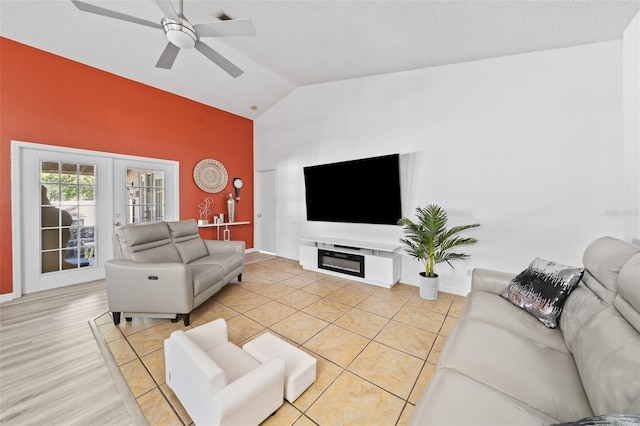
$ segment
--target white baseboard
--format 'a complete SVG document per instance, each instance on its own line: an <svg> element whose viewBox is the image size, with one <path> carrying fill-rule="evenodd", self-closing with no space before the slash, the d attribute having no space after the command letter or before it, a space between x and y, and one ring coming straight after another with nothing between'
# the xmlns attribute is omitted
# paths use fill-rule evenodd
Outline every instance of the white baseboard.
<svg viewBox="0 0 640 426"><path fill-rule="evenodd" d="M258 253L270 255L277 256L276 253L269 252L267 251L261 250L254 248L248 248L250 249L245 249L245 254L254 253Z"/></svg>
<svg viewBox="0 0 640 426"><path fill-rule="evenodd" d="M440 284L438 289L442 292L461 296L466 297L469 291L462 290L458 288L446 286ZM419 287L419 280L411 280L401 279L400 283L409 285Z"/></svg>
<svg viewBox="0 0 640 426"><path fill-rule="evenodd" d="M469 292L470 291L467 291L456 288L444 286L439 286L439 291L441 291L447 293L461 296L466 297Z"/></svg>
<svg viewBox="0 0 640 426"><path fill-rule="evenodd" d="M14 293L6 293L8 294L4 294L0 295L0 303L2 303L10 301L17 299L17 298Z"/></svg>

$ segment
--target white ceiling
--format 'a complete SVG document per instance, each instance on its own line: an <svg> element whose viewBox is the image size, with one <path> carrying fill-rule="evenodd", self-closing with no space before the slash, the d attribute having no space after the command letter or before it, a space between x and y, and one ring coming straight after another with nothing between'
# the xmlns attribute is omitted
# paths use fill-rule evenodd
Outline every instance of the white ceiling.
<svg viewBox="0 0 640 426"><path fill-rule="evenodd" d="M43 50L251 119L255 118L297 87L364 76L395 72L535 51L620 39L626 27L640 10L640 0L502 1L471 0L467 1L427 0L357 1L335 0L242 1L184 0L184 15L194 24L214 21L221 11L234 18L251 18L258 36L242 38L206 38L202 40L246 71L235 80L193 49L180 51L172 70L158 69L154 67L167 42L161 30L103 17L80 11L68 0L0 0L0 35ZM83 0L89 3L158 23L164 15L152 0Z"/></svg>

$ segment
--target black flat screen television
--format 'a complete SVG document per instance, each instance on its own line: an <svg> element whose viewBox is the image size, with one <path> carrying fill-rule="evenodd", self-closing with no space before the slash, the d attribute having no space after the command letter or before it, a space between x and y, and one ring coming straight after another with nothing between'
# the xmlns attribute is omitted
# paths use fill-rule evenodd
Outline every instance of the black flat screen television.
<svg viewBox="0 0 640 426"><path fill-rule="evenodd" d="M396 225L402 215L401 202L399 154L393 154L384 156L313 166L304 167L305 191L307 220L314 221L377 224Z"/></svg>

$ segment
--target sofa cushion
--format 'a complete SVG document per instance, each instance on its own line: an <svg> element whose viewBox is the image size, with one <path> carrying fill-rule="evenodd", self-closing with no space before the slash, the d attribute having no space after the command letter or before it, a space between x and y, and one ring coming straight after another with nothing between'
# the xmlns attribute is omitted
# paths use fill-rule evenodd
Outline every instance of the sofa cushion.
<svg viewBox="0 0 640 426"><path fill-rule="evenodd" d="M640 331L640 252L627 261L620 271L618 278L618 295L613 299L613 304L620 313L624 316L626 320L630 322L639 333Z"/></svg>
<svg viewBox="0 0 640 426"><path fill-rule="evenodd" d="M555 423L557 420L504 393L452 369L442 367L430 381L428 386L421 395L413 411L409 425L414 426L432 425L443 426L458 426L462 425L489 426L503 425L538 426Z"/></svg>
<svg viewBox="0 0 640 426"><path fill-rule="evenodd" d="M130 254L130 260L137 262L158 263L182 263L181 259L174 245L170 243L156 246L152 247L146 247Z"/></svg>
<svg viewBox="0 0 640 426"><path fill-rule="evenodd" d="M262 365L246 352L231 342L226 342L207 351L208 354L224 372L228 383L230 383L243 376L252 370Z"/></svg>
<svg viewBox="0 0 640 426"><path fill-rule="evenodd" d="M630 258L640 253L640 248L624 241L610 237L602 237L593 241L586 249L583 256L583 263L586 269L585 276L583 280L586 285L603 300L608 303L612 302L618 291L618 276L622 268ZM636 308L640 309L637 305Z"/></svg>
<svg viewBox="0 0 640 426"><path fill-rule="evenodd" d="M540 343L506 330L498 326L471 319L460 318L442 351L438 363L438 368L446 368L458 370L459 372L511 397L559 421L565 421L593 415L572 356L568 352L559 351ZM557 330L547 330L553 334ZM508 316L504 322L510 322Z"/></svg>
<svg viewBox="0 0 640 426"><path fill-rule="evenodd" d="M625 413L640 394L640 375L631 372L640 372L640 335L619 313L613 306L607 305L579 327L570 345L583 384L594 414Z"/></svg>
<svg viewBox="0 0 640 426"><path fill-rule="evenodd" d="M598 313L608 308L609 305L603 301L581 282L574 290L565 304L562 315L559 322L559 328L562 332L566 345L572 353L574 349L573 342L585 325L592 321L593 317Z"/></svg>
<svg viewBox="0 0 640 426"><path fill-rule="evenodd" d="M491 293L480 291L472 291L467 297L460 317L469 320L480 321L500 327L514 334L518 335L560 351L569 353L562 334L559 329L549 329L527 312L515 306L508 301Z"/></svg>
<svg viewBox="0 0 640 426"><path fill-rule="evenodd" d="M189 263L193 261L201 258L208 255L204 243L200 237L196 237L189 240L174 243L177 249L180 254L183 263Z"/></svg>
<svg viewBox="0 0 640 426"><path fill-rule="evenodd" d="M221 266L208 264L200 265L188 264L187 266L191 271L193 283L193 293L194 297L198 295L223 279L225 275L223 268Z"/></svg>
<svg viewBox="0 0 640 426"><path fill-rule="evenodd" d="M536 257L524 271L511 280L508 286L501 295L504 298L538 318L544 325L550 328L555 328L565 302L571 292L581 279L584 269L571 267L538 258Z"/></svg>
<svg viewBox="0 0 640 426"><path fill-rule="evenodd" d="M121 252L124 259L139 262L164 263L181 263L182 261L176 248L172 243L167 225L163 222L156 223L126 226L121 228L116 231L116 235L119 243Z"/></svg>
<svg viewBox="0 0 640 426"><path fill-rule="evenodd" d="M583 258L586 270L582 281L567 301L559 324L569 349L573 355L594 414L626 413L637 402L640 395L640 375L628 373L632 371L640 371L640 338L637 327L638 319L637 295L640 290L638 266L640 249L624 241L602 236L587 247Z"/></svg>
<svg viewBox="0 0 640 426"><path fill-rule="evenodd" d="M170 238L169 230L165 222L157 222L156 223L142 224L124 226L118 229L117 231L120 241L129 246L134 246L157 241L165 241Z"/></svg>
<svg viewBox="0 0 640 426"><path fill-rule="evenodd" d="M219 253L206 256L196 260L190 263L190 265L210 265L208 264L218 265L222 267L226 275L242 265L243 260L242 255L237 253L231 252L226 253Z"/></svg>
<svg viewBox="0 0 640 426"><path fill-rule="evenodd" d="M167 222L168 227L170 231L171 238L177 249L184 263L189 263L193 261L209 254L204 242L199 235L196 221L193 219L179 221Z"/></svg>

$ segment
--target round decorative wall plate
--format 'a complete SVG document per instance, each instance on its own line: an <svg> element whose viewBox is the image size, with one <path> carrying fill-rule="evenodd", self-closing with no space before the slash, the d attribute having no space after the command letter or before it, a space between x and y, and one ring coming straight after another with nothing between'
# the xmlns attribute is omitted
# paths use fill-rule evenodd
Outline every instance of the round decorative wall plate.
<svg viewBox="0 0 640 426"><path fill-rule="evenodd" d="M197 164L194 169L194 179L198 187L202 190L209 193L217 193L221 191L226 187L228 180L228 176L227 171L221 163L212 159L204 159Z"/></svg>

